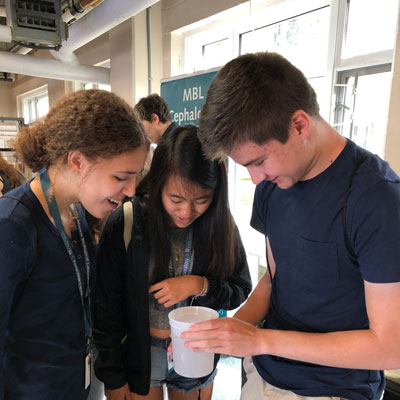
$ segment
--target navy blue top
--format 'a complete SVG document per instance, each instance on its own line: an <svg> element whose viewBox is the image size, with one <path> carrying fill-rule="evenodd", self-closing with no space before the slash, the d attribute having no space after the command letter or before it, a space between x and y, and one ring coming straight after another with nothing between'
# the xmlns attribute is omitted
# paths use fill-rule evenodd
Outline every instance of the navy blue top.
<svg viewBox="0 0 400 400"><path fill-rule="evenodd" d="M85 378L84 368L86 347L83 314L75 270L56 227L51 222L27 183L7 193L22 200L24 204L12 199L1 197L0 202L0 400L82 400L87 398L88 390L84 390ZM86 286L84 258L79 237L76 231L72 236L72 244L81 272L82 281ZM88 230L84 228L84 236L93 261L94 251Z"/></svg>
<svg viewBox="0 0 400 400"><path fill-rule="evenodd" d="M376 156L369 157L361 166L354 178L347 207L347 228L350 244L357 257L357 261L351 258L345 244L343 222L344 197L355 163L366 151L349 141L338 158L324 171L313 179L302 181L285 190L276 187L267 201L273 185L265 180L256 187L251 224L255 229L268 236L276 265L276 272L273 280L270 307L265 324L265 328L320 333L338 331L367 329L369 324L365 303L364 282L387 283L400 281L400 189L399 178L390 168L388 164ZM357 370L328 367L267 355L254 356L255 366L264 380L277 387L289 390L304 396L335 396L358 400L380 399L385 384L383 371Z"/></svg>

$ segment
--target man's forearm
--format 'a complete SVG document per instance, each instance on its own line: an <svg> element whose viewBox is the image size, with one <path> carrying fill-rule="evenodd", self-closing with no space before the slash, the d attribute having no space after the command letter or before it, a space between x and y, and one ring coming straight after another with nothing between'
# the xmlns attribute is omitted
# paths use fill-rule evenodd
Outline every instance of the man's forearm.
<svg viewBox="0 0 400 400"><path fill-rule="evenodd" d="M328 366L357 369L395 369L400 368L400 355L399 346L395 341L390 339L383 341L378 338L372 330L359 330L339 332L323 333L309 333L275 330L262 330L260 329L258 333L259 342L257 347L261 354L269 354L296 360Z"/></svg>

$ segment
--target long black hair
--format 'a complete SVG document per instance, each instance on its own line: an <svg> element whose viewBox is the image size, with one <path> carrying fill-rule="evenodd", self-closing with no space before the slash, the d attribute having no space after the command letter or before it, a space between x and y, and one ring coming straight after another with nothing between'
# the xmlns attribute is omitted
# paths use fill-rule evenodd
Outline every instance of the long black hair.
<svg viewBox="0 0 400 400"><path fill-rule="evenodd" d="M193 222L194 233L193 238L195 257L206 269L208 275L217 278L225 278L230 277L234 269L236 236L235 225L229 209L227 173L225 161L212 161L206 158L197 135L197 127L190 125L178 127L163 136L154 153L151 167L148 174L138 187L137 192L139 196L145 194L148 202L149 216L149 236L153 259L155 263L157 272L153 279L158 280L168 278L168 266L171 254L170 245L168 239L169 217L162 204L162 191L169 177L174 176L204 188L211 188L215 190L212 201L207 211Z"/></svg>

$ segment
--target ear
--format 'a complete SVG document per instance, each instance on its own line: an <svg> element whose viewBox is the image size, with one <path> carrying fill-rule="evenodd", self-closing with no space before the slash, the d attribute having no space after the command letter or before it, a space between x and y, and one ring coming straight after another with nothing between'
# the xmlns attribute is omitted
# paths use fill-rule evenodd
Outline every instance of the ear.
<svg viewBox="0 0 400 400"><path fill-rule="evenodd" d="M157 126L160 122L160 120L158 115L154 113L153 112L152 117L151 123L155 123Z"/></svg>
<svg viewBox="0 0 400 400"><path fill-rule="evenodd" d="M68 167L70 168L72 172L78 173L82 172L85 167L87 163L87 159L86 158L80 151L74 150L69 152L67 160Z"/></svg>
<svg viewBox="0 0 400 400"><path fill-rule="evenodd" d="M294 112L291 118L292 127L296 130L295 131L302 141L306 141L309 140L311 131L311 120L309 116L306 112L302 110L297 110L299 111Z"/></svg>

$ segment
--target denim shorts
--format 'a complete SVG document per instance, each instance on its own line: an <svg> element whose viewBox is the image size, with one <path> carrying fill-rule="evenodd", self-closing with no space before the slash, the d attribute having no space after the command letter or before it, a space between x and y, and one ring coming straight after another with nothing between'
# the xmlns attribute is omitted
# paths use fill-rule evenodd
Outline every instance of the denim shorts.
<svg viewBox="0 0 400 400"><path fill-rule="evenodd" d="M171 339L162 339L151 337L151 380L150 387L156 387L161 386L165 383L167 387L170 387L179 391L189 392L195 389L200 390L210 385L213 381L217 372L216 367L208 376L197 378L191 378L183 377L174 371L168 373L167 353L167 349Z"/></svg>

